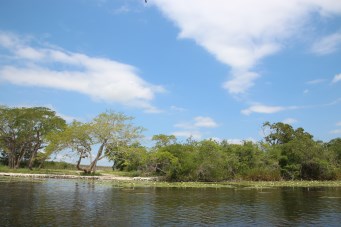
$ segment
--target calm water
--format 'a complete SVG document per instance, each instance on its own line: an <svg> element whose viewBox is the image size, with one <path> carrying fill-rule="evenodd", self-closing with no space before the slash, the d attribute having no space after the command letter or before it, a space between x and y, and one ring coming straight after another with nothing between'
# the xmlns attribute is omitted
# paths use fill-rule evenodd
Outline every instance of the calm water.
<svg viewBox="0 0 341 227"><path fill-rule="evenodd" d="M287 188L258 190L254 189L185 189L163 188L151 188L125 189L113 187L108 183L102 185L98 182L50 179L39 182L24 182L0 180L0 226L256 226L341 226L341 188Z"/></svg>

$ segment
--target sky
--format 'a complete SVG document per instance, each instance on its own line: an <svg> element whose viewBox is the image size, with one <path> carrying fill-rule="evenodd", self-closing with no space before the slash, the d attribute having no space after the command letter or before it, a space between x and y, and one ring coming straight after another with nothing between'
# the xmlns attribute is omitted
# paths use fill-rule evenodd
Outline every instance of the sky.
<svg viewBox="0 0 341 227"><path fill-rule="evenodd" d="M263 137L262 124L267 121L289 123L295 128L302 127L317 140L327 141L341 136L341 0L241 0L237 1L223 0L150 0L146 3L141 0L0 0L0 105L19 107L45 106L52 109L69 122L75 119L86 122L108 109L135 117L134 124L145 128L145 144L155 134L175 135L181 142L191 136L198 140L206 139L227 140L231 143L239 143L244 140L260 141Z"/></svg>

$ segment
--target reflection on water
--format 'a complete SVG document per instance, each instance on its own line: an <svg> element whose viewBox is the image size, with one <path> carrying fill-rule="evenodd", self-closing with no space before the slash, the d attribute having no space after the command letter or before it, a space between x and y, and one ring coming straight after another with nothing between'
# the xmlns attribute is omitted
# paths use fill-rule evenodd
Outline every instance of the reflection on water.
<svg viewBox="0 0 341 227"><path fill-rule="evenodd" d="M103 185L96 182L87 181L57 180L50 179L42 182L0 182L0 208L1 226L191 226L195 225L206 226L248 226L252 225L269 226L317 225L322 226L339 226L341 222L341 188L287 188L258 190L254 189L195 189L163 188L148 188L126 189L112 187L108 184Z"/></svg>

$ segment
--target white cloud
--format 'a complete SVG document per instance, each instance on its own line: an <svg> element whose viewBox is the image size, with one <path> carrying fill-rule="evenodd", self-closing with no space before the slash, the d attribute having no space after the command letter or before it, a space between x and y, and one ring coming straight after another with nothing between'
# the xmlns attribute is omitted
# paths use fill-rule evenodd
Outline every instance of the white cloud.
<svg viewBox="0 0 341 227"><path fill-rule="evenodd" d="M246 142L251 142L255 143L257 141L253 138L249 138L247 139L229 139L225 140L228 142L226 143L232 144L241 145L245 143Z"/></svg>
<svg viewBox="0 0 341 227"><path fill-rule="evenodd" d="M175 128L179 128L183 130L181 130L173 132L172 134L176 136L189 138L191 136L195 139L201 139L203 133L199 130L205 128L213 128L218 127L218 125L213 119L209 117L197 116L191 121L178 123L174 125Z"/></svg>
<svg viewBox="0 0 341 227"><path fill-rule="evenodd" d="M268 106L260 104L255 104L246 109L242 110L241 113L245 115L249 115L253 113L270 114L279 112L287 109L286 107L280 106Z"/></svg>
<svg viewBox="0 0 341 227"><path fill-rule="evenodd" d="M282 121L283 123L291 125L298 122L298 120L293 118L289 118L285 119Z"/></svg>
<svg viewBox="0 0 341 227"><path fill-rule="evenodd" d="M330 134L341 134L341 129L336 129L331 131L330 130Z"/></svg>
<svg viewBox="0 0 341 227"><path fill-rule="evenodd" d="M341 121L339 122L338 123L337 121L336 126L341 126Z"/></svg>
<svg viewBox="0 0 341 227"><path fill-rule="evenodd" d="M319 84L325 82L325 79L314 79L316 80L307 81L306 83L311 85L315 84Z"/></svg>
<svg viewBox="0 0 341 227"><path fill-rule="evenodd" d="M172 105L170 108L172 111L181 112L183 112L187 110L187 109L180 107Z"/></svg>
<svg viewBox="0 0 341 227"><path fill-rule="evenodd" d="M254 84L253 80L254 81L258 76L259 78L259 74L252 72L234 72L232 75L233 79L230 80L225 82L223 85L223 87L233 94L237 94L244 93L247 89L251 88Z"/></svg>
<svg viewBox="0 0 341 227"><path fill-rule="evenodd" d="M254 72L254 68L261 59L277 52L282 48L283 41L293 37L300 32L309 21L311 13L317 13L322 16L336 15L341 13L341 5L340 1L330 0L292 0L288 1L278 0L241 0L237 1L219 0L204 1L192 0L155 0L150 3L155 5L180 28L179 38L187 38L192 39L199 45L215 56L219 61L230 66L232 79L224 83L224 87L231 93L236 94L242 93L254 85L255 79L259 77L258 73Z"/></svg>
<svg viewBox="0 0 341 227"><path fill-rule="evenodd" d="M341 73L339 74L334 76L333 81L332 79L332 83L336 83L340 81L341 81Z"/></svg>
<svg viewBox="0 0 341 227"><path fill-rule="evenodd" d="M218 125L212 118L208 117L205 117L199 116L194 118L195 122L194 125L195 127L212 128L218 127Z"/></svg>
<svg viewBox="0 0 341 227"><path fill-rule="evenodd" d="M341 46L341 33L335 33L330 35L329 35L322 38L314 43L312 47L312 51L317 54L322 55L324 55L332 53L338 50Z"/></svg>
<svg viewBox="0 0 341 227"><path fill-rule="evenodd" d="M150 103L155 97L156 93L165 92L163 87L150 84L138 76L137 71L133 66L125 64L106 58L91 57L84 54L76 53L49 47L33 47L22 38L16 35L2 32L0 32L0 45L8 50L15 59L9 64L0 66L0 81L8 82L16 85L46 87L78 92L89 96L96 100L111 102L116 102L125 105L141 108L148 112L159 112L159 110Z"/></svg>
<svg viewBox="0 0 341 227"><path fill-rule="evenodd" d="M198 140L202 138L202 133L200 131L192 130L194 131L190 130L186 130L182 131L176 131L171 134L177 137L181 137L188 138L193 137L191 138L196 139Z"/></svg>
<svg viewBox="0 0 341 227"><path fill-rule="evenodd" d="M175 124L174 127L178 128L187 129L207 128L213 128L218 127L218 125L213 119L209 117L197 116L191 121L187 122L183 122Z"/></svg>

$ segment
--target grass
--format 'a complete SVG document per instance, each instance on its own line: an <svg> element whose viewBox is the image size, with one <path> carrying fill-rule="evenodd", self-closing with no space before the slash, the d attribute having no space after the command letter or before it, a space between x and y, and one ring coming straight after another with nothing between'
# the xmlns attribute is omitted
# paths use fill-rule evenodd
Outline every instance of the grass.
<svg viewBox="0 0 341 227"><path fill-rule="evenodd" d="M116 187L130 188L137 187L147 187L170 188L257 188L267 188L290 187L341 187L341 181L238 181L216 182L186 182L146 181L137 181L139 180L129 181L113 180L111 181L98 181L101 183L110 184ZM67 175L72 175L79 176L83 174L76 170L64 169L36 169L30 170L26 168L10 169L6 166L0 165L0 172L12 173L35 174L44 174ZM130 172L114 171L107 169L99 169L94 176L109 175L116 176L133 177L140 176L139 172Z"/></svg>
<svg viewBox="0 0 341 227"><path fill-rule="evenodd" d="M79 175L79 172L75 170L63 169L38 169L34 168L31 170L30 170L26 168L11 169L6 166L0 165L0 172L10 173L14 173L33 174L47 174L66 175Z"/></svg>

